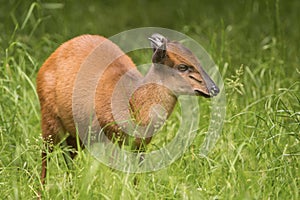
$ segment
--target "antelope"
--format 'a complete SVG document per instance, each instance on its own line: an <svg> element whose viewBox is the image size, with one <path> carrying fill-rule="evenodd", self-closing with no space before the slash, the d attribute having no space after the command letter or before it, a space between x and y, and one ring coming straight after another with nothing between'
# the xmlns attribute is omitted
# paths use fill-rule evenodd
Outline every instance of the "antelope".
<svg viewBox="0 0 300 200"><path fill-rule="evenodd" d="M129 89L131 92L128 101L127 108L122 107L122 112L127 109L135 122L141 126L147 126L156 118L155 114L149 114L155 105L161 105L167 117L171 114L176 103L178 95L193 95L207 97L211 97L215 96L219 93L219 89L213 81L201 66L200 62L194 54L180 43L176 41L171 41L159 34L155 33L149 38L151 46L153 50L152 60L152 64L147 74L144 76L139 72L130 57L125 54L117 45L104 37L97 35L82 35L74 38L64 43L54 51L44 63L40 69L37 76L37 92L39 97L41 112L41 117L42 137L45 144L42 151L42 166L41 181L44 185L46 176L47 164L47 152L51 152L52 148L51 146L59 144L64 137L66 144L77 150L78 147L76 139L76 124L74 123L72 107L75 82L78 77L81 67L92 52L96 50L99 45L106 43L102 48L98 49L97 56L90 59L88 64L92 66L98 66L103 67L102 63L113 54L118 55L117 58L110 63L105 68L102 75L97 82L95 94L94 107L96 115L96 119L102 128L104 133L110 141L117 137L119 145L125 141L128 135L120 126L116 121L112 104L112 98L120 98L117 93ZM134 140L134 149L140 149L151 141L152 135L151 131L145 134L141 137L136 136ZM128 84L127 88L120 90L116 89L123 76L128 73L132 83ZM90 116L84 116L87 112L82 112L80 117L87 118ZM70 155L72 159L76 155L76 151ZM82 85L87 88L90 85ZM164 84L155 84L159 82Z"/></svg>

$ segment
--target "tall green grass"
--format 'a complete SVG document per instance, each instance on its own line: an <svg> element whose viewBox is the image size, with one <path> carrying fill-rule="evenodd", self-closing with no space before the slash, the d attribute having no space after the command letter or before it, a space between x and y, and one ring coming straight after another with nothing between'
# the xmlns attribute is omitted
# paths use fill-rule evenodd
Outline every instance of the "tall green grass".
<svg viewBox="0 0 300 200"><path fill-rule="evenodd" d="M95 33L108 36L130 28L145 26L159 26L176 29L192 37L205 47L217 64L224 80L227 98L227 113L222 135L213 151L206 157L199 157L199 150L208 125L209 113L208 109L204 109L201 118L202 123L198 136L185 154L170 166L159 171L135 175L112 170L91 157L87 151L80 151L69 170L62 157L63 150L58 148L50 155L49 172L42 194L45 199L300 199L300 96L299 37L300 29L298 25L300 3L296 1L236 1L229 3L221 1L170 1L149 3L145 1L138 1L134 8L131 2L106 1L94 3L87 1L82 4L69 1L52 3L41 1L35 2L12 0L1 4L0 13L0 190L0 199L35 199L40 188L41 152L42 148L39 105L35 89L36 73L43 62L60 43L76 35L84 33ZM155 137L153 145L169 140L178 123L170 121L161 136ZM133 54L134 60L138 62L148 61L151 57L145 53L139 59L137 54ZM207 100L201 99L201 105L206 106ZM136 178L139 184L133 185Z"/></svg>

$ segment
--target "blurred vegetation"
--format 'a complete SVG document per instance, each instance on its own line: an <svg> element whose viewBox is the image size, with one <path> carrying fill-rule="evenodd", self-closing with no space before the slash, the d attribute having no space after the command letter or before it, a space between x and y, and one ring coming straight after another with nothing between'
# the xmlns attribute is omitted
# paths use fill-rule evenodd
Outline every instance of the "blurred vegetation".
<svg viewBox="0 0 300 200"><path fill-rule="evenodd" d="M163 27L177 30L187 34L203 44L216 59L236 62L253 64L253 60L259 57L266 58L271 51L280 51L274 60L291 60L291 63L299 63L298 49L296 44L299 39L300 28L297 24L300 6L299 1L290 1L268 0L263 2L255 1L238 0L230 2L221 0L161 1L156 0L152 1L143 0L131 1L118 1L114 0L94 1L89 0L85 1L38 1L34 4L30 1L10 0L1 2L0 24L2 48L6 48L10 42L18 38L32 45L36 44L35 40L51 40L59 44L67 39L84 33L99 34L106 36L110 36L125 30L145 26ZM283 71L293 75L296 64L287 67Z"/></svg>

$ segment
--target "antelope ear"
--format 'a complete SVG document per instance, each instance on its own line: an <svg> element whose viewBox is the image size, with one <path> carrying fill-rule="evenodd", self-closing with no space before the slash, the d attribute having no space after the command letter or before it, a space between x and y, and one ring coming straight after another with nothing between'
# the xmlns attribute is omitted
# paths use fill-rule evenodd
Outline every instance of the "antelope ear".
<svg viewBox="0 0 300 200"><path fill-rule="evenodd" d="M159 34L155 33L149 38L148 38L151 42L151 46L153 49L154 54L153 54L152 58L152 62L155 63L161 63L164 59L166 56L166 45L168 41L165 37Z"/></svg>

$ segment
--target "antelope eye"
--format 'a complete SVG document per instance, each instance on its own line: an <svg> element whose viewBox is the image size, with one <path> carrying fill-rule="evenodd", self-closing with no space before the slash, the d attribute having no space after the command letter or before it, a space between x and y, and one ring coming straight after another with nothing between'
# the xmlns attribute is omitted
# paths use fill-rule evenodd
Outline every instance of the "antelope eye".
<svg viewBox="0 0 300 200"><path fill-rule="evenodd" d="M181 64L177 66L177 69L182 72L186 71L190 68L188 66Z"/></svg>

